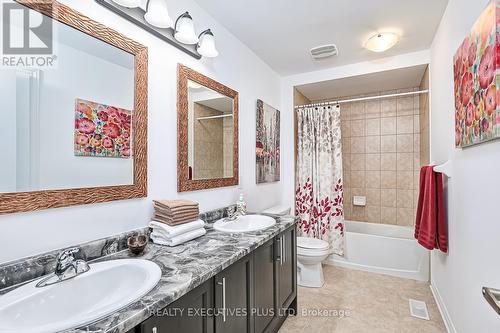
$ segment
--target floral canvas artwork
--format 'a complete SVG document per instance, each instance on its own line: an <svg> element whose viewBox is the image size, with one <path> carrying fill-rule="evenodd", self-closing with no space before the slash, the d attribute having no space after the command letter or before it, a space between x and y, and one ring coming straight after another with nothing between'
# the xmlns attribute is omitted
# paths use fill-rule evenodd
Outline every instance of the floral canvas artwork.
<svg viewBox="0 0 500 333"><path fill-rule="evenodd" d="M454 57L454 82L455 104L455 146L460 147L465 147L491 140L500 137L500 94L498 89L500 81L500 1L495 0L490 3L474 25L471 31L462 43Z"/></svg>
<svg viewBox="0 0 500 333"><path fill-rule="evenodd" d="M262 183L275 182L280 180L280 112L262 101L258 99L257 103L256 154L256 183Z"/></svg>
<svg viewBox="0 0 500 333"><path fill-rule="evenodd" d="M77 99L75 110L74 152L76 156L113 157L118 158L129 158L131 155L131 111L119 108L85 100Z"/></svg>

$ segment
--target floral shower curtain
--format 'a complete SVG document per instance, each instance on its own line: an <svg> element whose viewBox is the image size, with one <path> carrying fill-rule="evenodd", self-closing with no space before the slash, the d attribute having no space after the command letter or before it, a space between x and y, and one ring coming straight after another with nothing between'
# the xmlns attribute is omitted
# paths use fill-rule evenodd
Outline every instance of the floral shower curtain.
<svg viewBox="0 0 500 333"><path fill-rule="evenodd" d="M328 241L333 253L343 255L344 247L343 198L341 137L340 107L329 106L301 108L297 110L298 126L298 143L296 179L296 215L300 217L299 228L299 234L306 237L312 237Z"/></svg>

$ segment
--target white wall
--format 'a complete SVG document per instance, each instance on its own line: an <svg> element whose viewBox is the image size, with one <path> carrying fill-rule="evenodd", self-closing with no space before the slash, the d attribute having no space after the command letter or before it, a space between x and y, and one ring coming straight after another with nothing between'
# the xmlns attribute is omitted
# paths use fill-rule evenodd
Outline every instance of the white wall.
<svg viewBox="0 0 500 333"><path fill-rule="evenodd" d="M461 150L454 148L454 120L453 55L488 2L487 0L450 0L432 45L430 73L431 101L431 159L439 163L451 159L454 165L454 174L448 185L448 208L449 254L446 255L434 250L431 257L431 282L449 322L450 330L462 333L487 332L500 332L500 318L486 302L481 293L481 286L500 288L500 266L499 262L500 246L500 225L498 207L500 176L500 141L487 143Z"/></svg>
<svg viewBox="0 0 500 333"><path fill-rule="evenodd" d="M255 123L256 101L259 97L273 106L280 107L280 78L246 47L191 0L169 0L169 10L174 18L187 9L193 17L198 32L210 27L216 36L220 56L214 59L196 60L98 5L94 1L62 0L65 4L149 47L149 62L148 173L149 195L148 199L141 199L72 207L0 216L0 242L6 251L0 251L0 263L33 254L111 235L146 225L152 213L151 199L156 198L188 198L199 202L202 211L220 207L236 202L240 190L236 187L209 190L180 194L176 190L176 144L177 140L176 97L176 75L177 63L182 63L238 91L240 99L240 185L246 195L250 210L259 210L279 203L282 190L281 182L256 186L255 181Z"/></svg>
<svg viewBox="0 0 500 333"><path fill-rule="evenodd" d="M430 55L429 50L425 50L381 59L374 61L370 61L335 67L329 69L293 75L282 79L282 90L281 135L281 157L283 188L283 201L293 207L294 203L294 144L293 91L294 87L300 85L361 75L421 65L429 63Z"/></svg>

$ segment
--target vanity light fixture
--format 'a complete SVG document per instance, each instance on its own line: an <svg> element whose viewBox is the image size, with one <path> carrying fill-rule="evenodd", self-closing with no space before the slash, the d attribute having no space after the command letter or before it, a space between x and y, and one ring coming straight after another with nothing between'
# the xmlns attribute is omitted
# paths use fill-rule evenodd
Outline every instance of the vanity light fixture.
<svg viewBox="0 0 500 333"><path fill-rule="evenodd" d="M169 14L167 7L167 0L94 0L99 4L118 15L145 30L189 55L197 59L204 57L216 57L218 53L215 47L215 41L214 36L210 29L207 29L198 36L195 31L192 17L187 11L178 17L174 24Z"/></svg>
<svg viewBox="0 0 500 333"><path fill-rule="evenodd" d="M396 34L391 32L385 32L383 33L378 33L370 37L365 44L365 48L371 51L376 52L383 52L391 48L398 43L400 37Z"/></svg>
<svg viewBox="0 0 500 333"><path fill-rule="evenodd" d="M198 36L199 41L197 45L197 50L202 56L207 57L217 57L219 53L218 52L215 45L215 39L214 35L210 29L208 29L204 31Z"/></svg>
<svg viewBox="0 0 500 333"><path fill-rule="evenodd" d="M146 5L147 9L144 18L148 23L156 27L161 28L171 28L173 25L173 20L170 18L167 7L166 0L149 0Z"/></svg>
<svg viewBox="0 0 500 333"><path fill-rule="evenodd" d="M121 6L129 8L135 8L140 6L142 2L142 0L112 0L112 1Z"/></svg>
<svg viewBox="0 0 500 333"><path fill-rule="evenodd" d="M188 11L179 16L176 20L174 28L175 32L174 34L174 38L181 43L186 44L198 44L198 38L195 33L194 27L193 20Z"/></svg>

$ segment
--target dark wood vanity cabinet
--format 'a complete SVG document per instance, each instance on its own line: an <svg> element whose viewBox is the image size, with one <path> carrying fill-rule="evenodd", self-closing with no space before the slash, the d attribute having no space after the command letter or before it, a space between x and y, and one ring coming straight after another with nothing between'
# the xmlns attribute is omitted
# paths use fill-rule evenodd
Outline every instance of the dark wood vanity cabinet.
<svg viewBox="0 0 500 333"><path fill-rule="evenodd" d="M213 309L214 284L212 278L160 311L144 322L136 329L136 332L147 333L187 332L214 333L214 318L211 312Z"/></svg>
<svg viewBox="0 0 500 333"><path fill-rule="evenodd" d="M296 230L293 226L264 244L249 254L159 312L159 316L154 315L137 327L136 333L213 333L264 333L277 332L288 314L296 311L297 286L296 273Z"/></svg>
<svg viewBox="0 0 500 333"><path fill-rule="evenodd" d="M296 244L296 229L293 228L286 231L277 237L275 238L277 249L279 246L279 256L277 262L277 283L276 287L280 312L284 311L289 308L296 296L297 280L296 269L297 271Z"/></svg>
<svg viewBox="0 0 500 333"><path fill-rule="evenodd" d="M254 305L253 309L254 323L254 328L255 332L268 332L277 316L277 302L278 298L275 292L277 283L276 274L277 271L276 266L277 251L275 251L275 240L272 239L254 251Z"/></svg>
<svg viewBox="0 0 500 333"><path fill-rule="evenodd" d="M249 255L230 266L214 277L215 287L215 308L216 312L215 321L215 331L219 333L246 332L253 332L253 328L252 315L250 311L252 307L253 264L252 255Z"/></svg>

